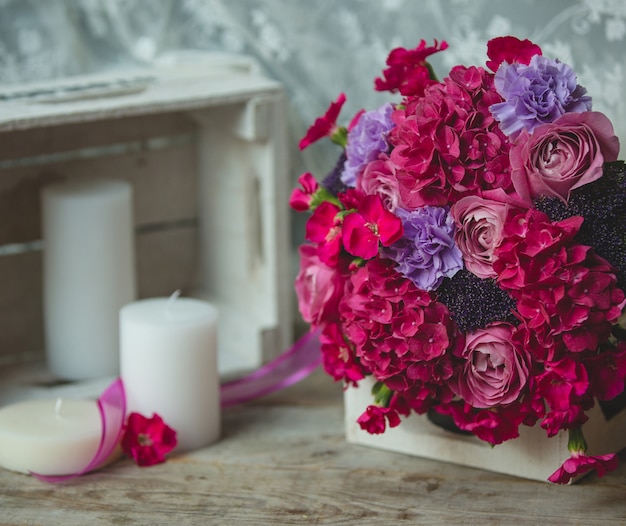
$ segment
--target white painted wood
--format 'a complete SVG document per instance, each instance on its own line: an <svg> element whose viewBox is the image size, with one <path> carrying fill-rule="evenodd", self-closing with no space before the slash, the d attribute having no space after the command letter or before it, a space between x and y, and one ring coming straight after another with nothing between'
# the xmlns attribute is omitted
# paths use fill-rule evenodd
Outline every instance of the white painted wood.
<svg viewBox="0 0 626 526"><path fill-rule="evenodd" d="M42 185L58 178L109 176L130 180L134 187L139 296L148 297L158 292L171 294L173 284L187 293L216 303L220 311L220 373L230 376L256 367L280 353L292 342L292 326L287 157L286 144L286 101L281 84L261 76L257 64L247 57L200 53L189 53L170 57L153 67L0 88L0 229L0 247L39 242L39 192ZM21 324L0 351L0 358L17 352L27 355L42 353L32 345L41 340L40 277L35 275L40 267L38 252L0 258L19 279L6 301L0 296L0 321L17 318L32 326L29 339ZM24 293L30 294L29 300L18 302L27 311L7 313L16 305L10 301ZM28 277L17 267L28 257Z"/></svg>
<svg viewBox="0 0 626 526"><path fill-rule="evenodd" d="M372 435L361 429L356 420L373 401L371 391L374 381L369 377L359 382L359 388L348 388L344 393L346 437L349 442L461 465L468 466L529 479L544 481L561 466L570 455L567 449L567 431L548 439L544 431L537 425L533 427L521 426L519 438L505 442L495 447L473 436L463 435L447 431L430 422L425 415L412 414L398 426L387 430L382 435ZM626 445L626 409L607 422L597 404L589 414L589 421L582 427L589 447L588 454L595 455L621 451Z"/></svg>

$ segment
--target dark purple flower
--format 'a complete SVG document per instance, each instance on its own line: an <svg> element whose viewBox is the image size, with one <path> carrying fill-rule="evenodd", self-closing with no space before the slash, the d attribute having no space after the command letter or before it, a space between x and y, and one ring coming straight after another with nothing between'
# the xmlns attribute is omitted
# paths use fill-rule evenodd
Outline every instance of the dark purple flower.
<svg viewBox="0 0 626 526"><path fill-rule="evenodd" d="M407 211L398 207L395 213L403 221L404 233L402 238L391 246L382 249L382 255L391 259L397 263L396 270L409 279L420 289L428 291L438 288L445 277L452 277L463 268L463 261L461 252L454 242L455 223L449 212L449 207L425 206L414 211Z"/></svg>
<svg viewBox="0 0 626 526"><path fill-rule="evenodd" d="M349 131L346 149L347 160L344 165L344 170L341 179L344 184L350 187L355 187L357 178L368 163L376 159L380 153L388 152L387 133L394 125L391 118L394 108L392 104L386 103L378 109L363 113L354 127Z"/></svg>
<svg viewBox="0 0 626 526"><path fill-rule="evenodd" d="M553 60L540 55L534 55L528 65L517 63L510 64L502 63L495 75L494 82L497 92L504 98L504 102L493 104L490 109L496 120L500 122L500 128L508 137L515 138L522 129L532 132L535 127L545 123L551 123L566 112L582 112L591 110L591 97L586 94L586 89L577 84L577 77L571 67L557 60Z"/></svg>

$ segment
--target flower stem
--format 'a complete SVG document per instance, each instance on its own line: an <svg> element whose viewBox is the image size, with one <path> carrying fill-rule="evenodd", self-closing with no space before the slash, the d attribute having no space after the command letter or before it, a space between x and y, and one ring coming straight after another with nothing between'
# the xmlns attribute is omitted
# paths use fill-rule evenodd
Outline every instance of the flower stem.
<svg viewBox="0 0 626 526"><path fill-rule="evenodd" d="M582 431L582 427L578 427L569 429L568 442L568 450L572 453L585 453L587 449L587 444Z"/></svg>

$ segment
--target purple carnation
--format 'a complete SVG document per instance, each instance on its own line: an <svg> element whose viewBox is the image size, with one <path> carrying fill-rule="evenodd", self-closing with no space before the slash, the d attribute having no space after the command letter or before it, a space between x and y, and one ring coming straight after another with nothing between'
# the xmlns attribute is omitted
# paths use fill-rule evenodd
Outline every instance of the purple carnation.
<svg viewBox="0 0 626 526"><path fill-rule="evenodd" d="M463 268L463 261L461 252L454 242L455 224L448 207L425 206L413 211L407 211L400 208L396 209L395 213L403 222L404 234L401 239L389 247L382 249L382 255L391 259L397 263L396 270L414 283L418 288L428 291L438 288L445 277L452 277Z"/></svg>
<svg viewBox="0 0 626 526"><path fill-rule="evenodd" d="M357 178L364 169L366 165L377 158L380 153L388 152L389 146L387 139L388 132L395 126L391 118L395 107L390 103L386 103L378 109L363 113L356 124L348 134L346 150L347 158L341 180L346 186L355 187Z"/></svg>
<svg viewBox="0 0 626 526"><path fill-rule="evenodd" d="M567 64L535 54L528 65L517 63L510 64L502 63L494 76L494 84L498 93L504 98L504 102L493 104L490 109L494 117L500 124L500 128L508 137L515 138L523 128L531 133L535 127L545 123L551 123L566 112L583 112L591 110L591 97L586 94L586 89L578 84L575 72Z"/></svg>

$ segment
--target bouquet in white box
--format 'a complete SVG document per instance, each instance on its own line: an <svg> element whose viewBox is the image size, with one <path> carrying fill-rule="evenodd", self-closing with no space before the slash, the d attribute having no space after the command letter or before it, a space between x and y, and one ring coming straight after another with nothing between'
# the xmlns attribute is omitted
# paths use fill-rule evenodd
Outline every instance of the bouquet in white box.
<svg viewBox="0 0 626 526"><path fill-rule="evenodd" d="M571 457L549 479L561 483L594 468L601 475L618 464L616 455L588 456L582 430L589 408L623 393L626 374L626 338L618 322L626 301L626 240L622 232L626 213L626 168L618 159L619 143L607 116L592 110L591 98L569 65L543 55L539 46L513 37L499 37L488 42L486 68L456 65L442 81L437 80L427 57L448 48L445 42L391 51L381 78L375 79L375 89L399 94L398 100L357 114L346 127L336 123L346 96L342 93L300 142L301 149L326 136L342 148L335 169L319 183L311 173L302 174L289 202L294 210L309 212L296 287L301 314L320 334L324 368L334 378L355 386L367 375L376 379L372 401L357 422L370 433L383 433L387 427L401 426L401 416L433 412L450 417L458 428L494 445L516 438L522 425L540 425L549 437L568 429Z"/></svg>

